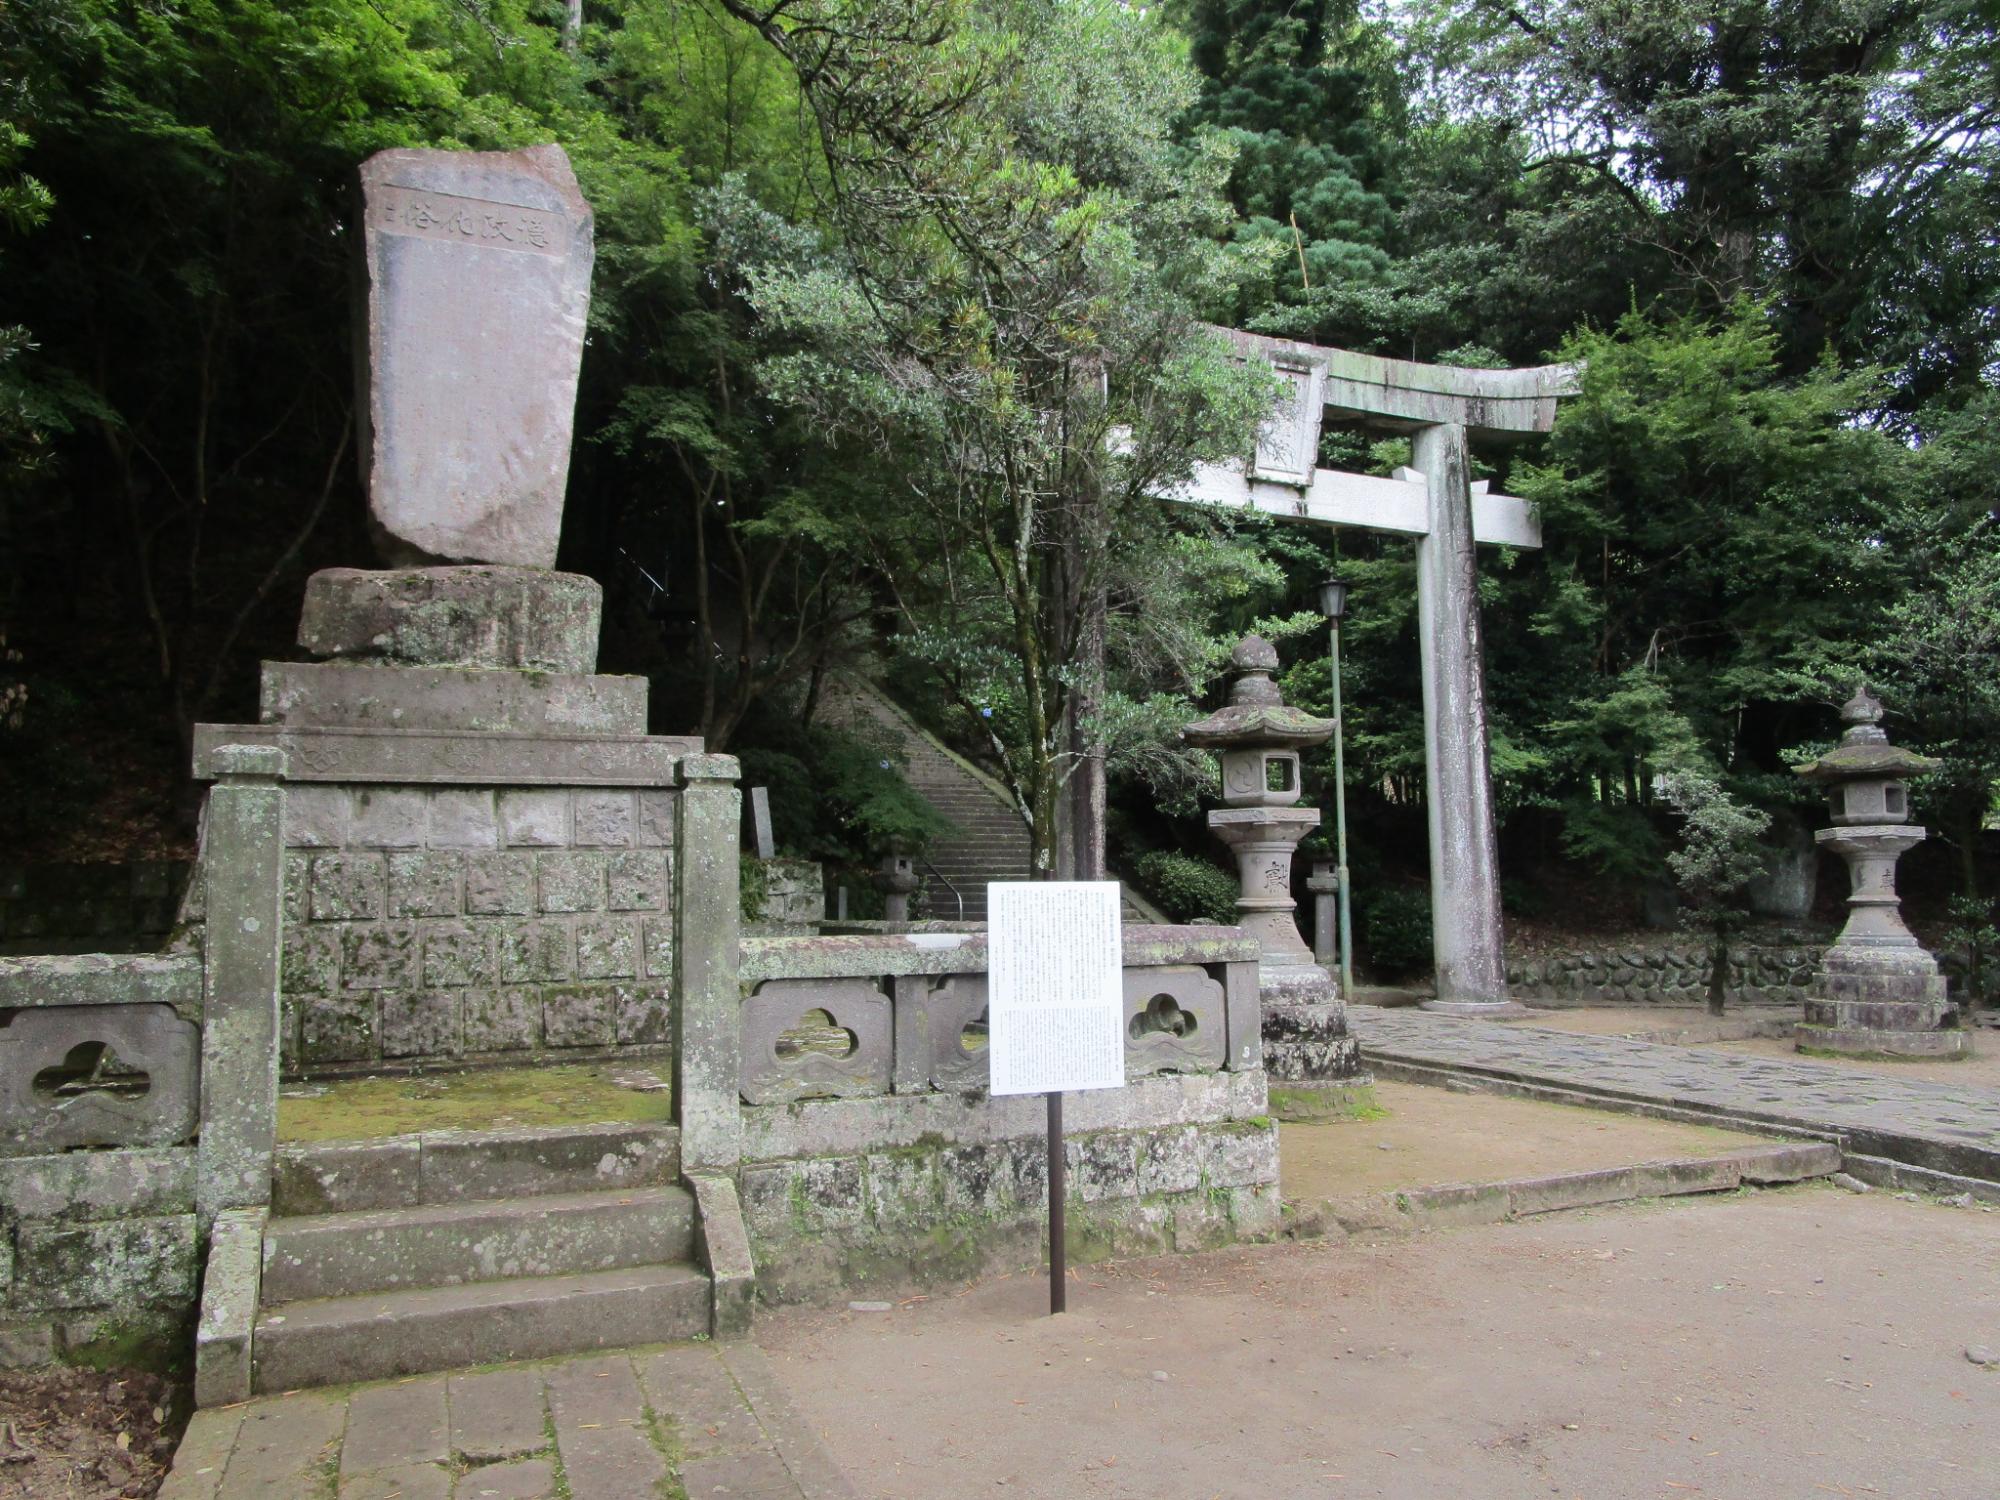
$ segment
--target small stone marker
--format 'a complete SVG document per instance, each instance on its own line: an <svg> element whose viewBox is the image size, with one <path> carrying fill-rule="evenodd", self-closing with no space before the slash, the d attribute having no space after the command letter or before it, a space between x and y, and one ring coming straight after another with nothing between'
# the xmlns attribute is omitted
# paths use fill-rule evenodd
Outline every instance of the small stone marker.
<svg viewBox="0 0 2000 1500"><path fill-rule="evenodd" d="M503 154L402 148L378 153L361 166L366 284L362 463L376 542L392 565L463 561L548 569L556 560L593 259L592 215L561 147L546 144Z"/></svg>
<svg viewBox="0 0 2000 1500"><path fill-rule="evenodd" d="M749 789L749 805L753 828L753 839L757 859L770 860L776 856L770 814L768 787L757 786Z"/></svg>

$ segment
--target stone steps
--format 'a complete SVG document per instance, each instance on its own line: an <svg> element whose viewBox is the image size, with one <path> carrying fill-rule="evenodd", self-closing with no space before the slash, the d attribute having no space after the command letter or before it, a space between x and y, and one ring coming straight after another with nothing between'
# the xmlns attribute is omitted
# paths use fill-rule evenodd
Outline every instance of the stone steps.
<svg viewBox="0 0 2000 1500"><path fill-rule="evenodd" d="M955 826L927 852L927 864L947 878L964 898L964 920L986 920L985 884L991 881L1023 880L1029 877L1029 840L1004 792L967 767L872 686L848 682L828 698L827 715L832 721L887 733L904 753L906 774L910 785ZM931 891L916 915L955 920L961 913L952 893L920 863L918 872L930 878Z"/></svg>
<svg viewBox="0 0 2000 1500"><path fill-rule="evenodd" d="M488 1364L706 1336L710 1329L710 1282L700 1271L684 1263L621 1268L587 1274L521 1278L287 1303L259 1312L253 1339L253 1392L260 1394Z"/></svg>
<svg viewBox="0 0 2000 1500"><path fill-rule="evenodd" d="M953 831L933 846L918 867L930 888L913 915L955 921L962 915L957 900L936 874L944 876L963 898L963 920L986 921L985 884L1030 879L1030 841L1006 790L964 763L871 684L851 681L835 685L823 709L829 721L886 733L902 750L908 783L954 825ZM1163 921L1158 913L1135 902L1128 887L1124 913L1129 922Z"/></svg>
<svg viewBox="0 0 2000 1500"><path fill-rule="evenodd" d="M249 1320L248 1382L256 1393L428 1372L504 1360L536 1358L710 1335L715 1314L711 1278L694 1264L699 1228L695 1198L680 1181L678 1130L661 1124L598 1124L472 1131L453 1130L387 1138L287 1146L278 1155L272 1216L263 1229L255 1321Z"/></svg>
<svg viewBox="0 0 2000 1500"><path fill-rule="evenodd" d="M508 1278L589 1273L691 1259L694 1250L692 1197L679 1186L478 1201L404 1209L277 1219L269 1224L263 1246L262 1301L266 1307L303 1300L359 1296L410 1288L441 1287Z"/></svg>
<svg viewBox="0 0 2000 1500"><path fill-rule="evenodd" d="M679 1132L675 1125L606 1123L477 1131L445 1130L410 1135L280 1146L274 1162L273 1213L290 1216L321 1215L472 1201L670 1185L680 1181Z"/></svg>

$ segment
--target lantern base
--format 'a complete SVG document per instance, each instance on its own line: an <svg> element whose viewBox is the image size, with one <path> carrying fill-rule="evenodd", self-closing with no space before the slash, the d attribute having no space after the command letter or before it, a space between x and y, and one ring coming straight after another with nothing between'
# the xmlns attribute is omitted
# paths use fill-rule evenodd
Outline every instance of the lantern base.
<svg viewBox="0 0 2000 1500"><path fill-rule="evenodd" d="M1326 1082L1357 1079L1362 1071L1358 1041L1348 1033L1344 1006L1337 1001L1330 1004L1273 1003L1267 1000L1263 1008L1262 1031L1265 1068L1271 1083Z"/></svg>
<svg viewBox="0 0 2000 1500"><path fill-rule="evenodd" d="M1955 1013L1934 960L1920 949L1899 951L1839 944L1827 952L1795 1033L1799 1050L1847 1056L1932 1059L1971 1056L1971 1034L1955 1026Z"/></svg>

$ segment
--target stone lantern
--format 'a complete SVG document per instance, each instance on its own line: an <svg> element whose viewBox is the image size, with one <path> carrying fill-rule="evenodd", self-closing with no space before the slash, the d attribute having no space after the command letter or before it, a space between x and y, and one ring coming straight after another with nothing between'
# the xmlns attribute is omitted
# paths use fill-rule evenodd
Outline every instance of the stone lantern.
<svg viewBox="0 0 2000 1500"><path fill-rule="evenodd" d="M884 896L884 918L891 923L904 924L910 921L910 900L920 883L913 857L905 853L891 852L884 856L871 882Z"/></svg>
<svg viewBox="0 0 2000 1500"><path fill-rule="evenodd" d="M1850 876L1849 914L1845 926L1822 960L1797 1033L1800 1049L1858 1055L1945 1057L1970 1055L1968 1034L1952 1025L1945 983L1932 956L1921 946L1900 916L1894 869L1901 854L1927 837L1924 828L1907 823L1907 778L1936 768L1938 761L1893 747L1881 725L1883 707L1864 684L1841 711L1846 728L1835 750L1798 770L1801 777L1825 787L1834 826L1817 832L1816 841L1845 858Z"/></svg>
<svg viewBox="0 0 2000 1500"><path fill-rule="evenodd" d="M1225 707L1181 731L1186 744L1220 753L1222 806L1209 812L1208 825L1233 851L1239 866L1238 926L1261 943L1259 978L1267 1068L1279 1079L1350 1078L1358 1068L1355 1042L1347 1035L1344 1009L1334 980L1302 939L1295 923L1290 874L1296 845L1321 821L1318 809L1301 806L1300 750L1323 744L1333 733L1334 722L1285 705L1272 676L1279 663L1272 643L1252 634L1239 641L1231 656L1233 678Z"/></svg>

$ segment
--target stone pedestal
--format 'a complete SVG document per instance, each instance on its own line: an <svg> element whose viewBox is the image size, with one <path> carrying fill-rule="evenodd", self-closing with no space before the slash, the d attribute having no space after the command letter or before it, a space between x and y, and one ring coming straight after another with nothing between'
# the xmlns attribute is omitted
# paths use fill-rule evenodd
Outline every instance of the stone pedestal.
<svg viewBox="0 0 2000 1500"><path fill-rule="evenodd" d="M1902 921L1894 881L1894 867L1901 854L1926 837L1923 828L1909 825L1844 826L1820 831L1818 841L1847 860L1851 885L1848 922L1833 947L1828 950L1812 987L1796 1037L1800 1050L1852 1055L1947 1059L1971 1055L1970 1034L1957 1026L1939 967Z"/></svg>
<svg viewBox="0 0 2000 1500"><path fill-rule="evenodd" d="M1323 860L1315 863L1305 885L1314 897L1313 913L1314 921L1313 952L1316 961L1332 972L1338 963L1338 899L1340 882L1333 866Z"/></svg>
<svg viewBox="0 0 2000 1500"><path fill-rule="evenodd" d="M675 1004L675 849L683 772L700 741L648 736L645 679L594 673L601 590L588 578L507 567L329 569L309 580L299 644L322 661L265 663L259 724L198 728L196 776L211 776L219 747L268 745L286 752L288 795L282 1042L285 1069L294 1075L490 1059L575 1058L672 1047Z"/></svg>

